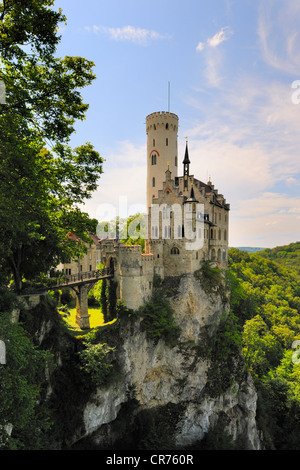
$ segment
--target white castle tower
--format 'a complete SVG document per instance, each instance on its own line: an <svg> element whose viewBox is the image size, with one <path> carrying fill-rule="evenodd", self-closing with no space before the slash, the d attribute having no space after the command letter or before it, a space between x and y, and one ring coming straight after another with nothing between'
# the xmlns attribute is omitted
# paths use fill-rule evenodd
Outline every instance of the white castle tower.
<svg viewBox="0 0 300 470"><path fill-rule="evenodd" d="M147 210L151 206L153 198L157 198L159 189L162 189L165 178L165 172L169 169L172 174L172 178L178 177L178 145L177 141L178 131L178 116L172 113L166 112L156 112L147 116L146 121L147 145Z"/></svg>

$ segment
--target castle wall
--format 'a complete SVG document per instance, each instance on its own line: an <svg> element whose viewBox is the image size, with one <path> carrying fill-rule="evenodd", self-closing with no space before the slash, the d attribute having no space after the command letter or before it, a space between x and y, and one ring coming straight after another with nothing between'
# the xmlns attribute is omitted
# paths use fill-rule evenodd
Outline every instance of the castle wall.
<svg viewBox="0 0 300 470"><path fill-rule="evenodd" d="M135 310L146 303L151 298L153 286L154 260L154 256L151 254L142 254L142 250L141 246L131 246L121 245L118 247L117 270L117 274L119 281L119 297L128 308Z"/></svg>
<svg viewBox="0 0 300 470"><path fill-rule="evenodd" d="M63 272L67 275L75 275L81 272L87 272L96 270L98 265L101 261L100 245L93 243L89 244L86 244L87 249L87 253L81 258L76 259L72 259L68 262L59 264L56 269Z"/></svg>

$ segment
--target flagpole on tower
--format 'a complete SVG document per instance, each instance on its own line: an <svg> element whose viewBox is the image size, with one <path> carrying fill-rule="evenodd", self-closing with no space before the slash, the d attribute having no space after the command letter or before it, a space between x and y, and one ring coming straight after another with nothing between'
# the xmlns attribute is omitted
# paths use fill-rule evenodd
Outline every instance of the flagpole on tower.
<svg viewBox="0 0 300 470"><path fill-rule="evenodd" d="M170 82L168 82L168 112L170 112Z"/></svg>

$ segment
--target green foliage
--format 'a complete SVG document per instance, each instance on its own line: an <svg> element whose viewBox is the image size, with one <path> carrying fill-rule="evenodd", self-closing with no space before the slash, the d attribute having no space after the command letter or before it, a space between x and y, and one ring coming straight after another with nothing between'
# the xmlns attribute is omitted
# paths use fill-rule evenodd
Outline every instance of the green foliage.
<svg viewBox="0 0 300 470"><path fill-rule="evenodd" d="M200 356L209 358L212 364L208 372L208 382L207 386L210 396L218 396L227 390L246 372L244 361L240 359L240 353L242 342L241 332L237 321L234 315L225 312L220 320L221 320L213 336L209 332L209 328L203 329L201 336L200 347L198 347Z"/></svg>
<svg viewBox="0 0 300 470"><path fill-rule="evenodd" d="M159 292L153 294L152 299L144 306L140 308L137 312L143 319L141 323L142 327L146 330L148 336L155 341L158 341L161 337L170 347L175 345L180 333L180 329L176 324L173 317L173 313L169 303Z"/></svg>
<svg viewBox="0 0 300 470"><path fill-rule="evenodd" d="M44 375L46 370L52 363L52 358L48 351L42 351L37 349L33 344L21 324L11 322L8 314L0 313L0 338L5 342L6 348L6 365L0 365L0 414L2 427L8 424L13 425L13 434L11 438L6 440L0 430L0 441L6 448L17 449L23 449L24 443L17 437L21 434L25 434L35 429L35 434L32 434L31 442L27 442L29 449L33 449L41 445L41 434L49 427L48 416L39 410L37 405L38 401L41 397L41 385L44 380Z"/></svg>
<svg viewBox="0 0 300 470"><path fill-rule="evenodd" d="M211 293L217 289L222 289L222 274L220 269L212 267L210 262L206 260L202 260L200 269L198 271L194 272L194 276L201 281L201 284L203 288L207 293Z"/></svg>
<svg viewBox="0 0 300 470"><path fill-rule="evenodd" d="M258 406L258 423L264 434L266 447L272 449L300 449L300 443L300 370L300 365L293 358L297 352L293 350L294 341L300 341L300 300L299 277L297 268L298 262L299 242L285 247L279 247L272 250L268 249L255 254L250 254L234 249L229 250L229 259L231 294L231 308L238 320L239 327L242 331L242 350L248 368L254 378L259 397ZM291 260L295 261L294 265Z"/></svg>
<svg viewBox="0 0 300 470"><path fill-rule="evenodd" d="M70 148L69 143L76 120L83 120L88 107L83 101L80 90L94 81L93 63L79 57L58 58L55 54L60 38L57 33L60 23L66 20L60 11L55 11L52 0L25 0L8 0L0 4L0 39L1 43L0 80L5 83L6 95L6 104L0 104L0 262L7 276L13 276L16 290L21 291L23 278L30 280L68 258L82 255L86 249L84 243L68 238L67 234L74 231L82 241L87 241L87 233L95 231L96 222L80 209L80 205L88 198L97 187L97 182L102 172L102 159L89 142L74 149Z"/></svg>
<svg viewBox="0 0 300 470"><path fill-rule="evenodd" d="M94 336L90 334L85 337L83 341L85 348L84 350L78 353L80 357L81 363L81 369L87 373L91 377L91 381L97 386L105 384L113 366L111 360L112 353L115 348L110 347L105 343L94 343Z"/></svg>
<svg viewBox="0 0 300 470"><path fill-rule="evenodd" d="M266 249L259 253L261 257L274 261L281 265L289 268L293 270L300 275L300 241L287 245L278 247L271 249Z"/></svg>
<svg viewBox="0 0 300 470"><path fill-rule="evenodd" d="M104 319L105 324L108 320L108 314L107 295L107 284L106 279L103 279L102 282L101 288L100 303L102 310L102 311L104 318Z"/></svg>
<svg viewBox="0 0 300 470"><path fill-rule="evenodd" d="M136 215L131 215L127 218L121 218L117 217L110 221L102 221L97 227L97 233L100 237L107 236L120 239L121 242L126 245L140 245L143 253L145 250L146 228L146 221L145 214L137 213Z"/></svg>

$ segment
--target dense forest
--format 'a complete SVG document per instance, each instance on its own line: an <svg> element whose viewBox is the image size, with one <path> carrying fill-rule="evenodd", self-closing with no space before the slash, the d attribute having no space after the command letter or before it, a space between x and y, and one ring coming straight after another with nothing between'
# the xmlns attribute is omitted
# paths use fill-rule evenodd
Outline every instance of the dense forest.
<svg viewBox="0 0 300 470"><path fill-rule="evenodd" d="M300 364L298 347L300 343L300 259L299 254L300 242L286 246L265 250L258 253L251 254L232 248L229 253L229 272L232 288L231 307L242 338L242 349L246 364L253 376L258 393L258 425L263 432L266 448L279 450L300 448Z"/></svg>
<svg viewBox="0 0 300 470"><path fill-rule="evenodd" d="M264 258L272 260L282 265L290 268L300 274L300 242L296 242L286 246L280 246L273 249L266 249L260 253Z"/></svg>

